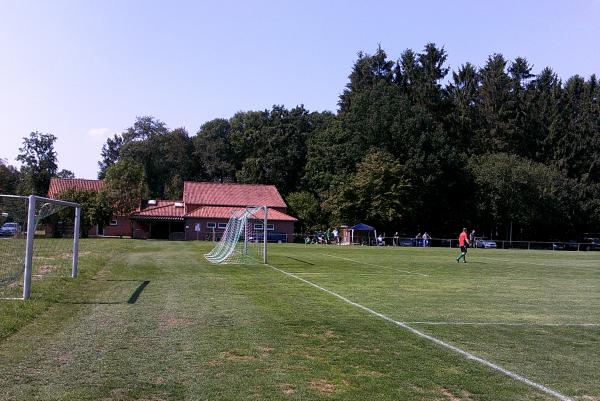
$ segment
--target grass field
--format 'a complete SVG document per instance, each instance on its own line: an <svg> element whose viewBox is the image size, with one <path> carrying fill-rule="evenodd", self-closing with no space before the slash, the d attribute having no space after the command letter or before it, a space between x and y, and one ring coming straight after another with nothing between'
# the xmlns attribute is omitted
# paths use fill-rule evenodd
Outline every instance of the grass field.
<svg viewBox="0 0 600 401"><path fill-rule="evenodd" d="M73 281L63 274L50 274L33 285L31 302L0 301L0 400L493 400L600 400L600 253L486 250L470 250L467 264L455 263L456 249L377 248L306 245L271 245L269 265L213 266L201 257L211 246L206 243L112 240L82 240L79 278Z"/></svg>

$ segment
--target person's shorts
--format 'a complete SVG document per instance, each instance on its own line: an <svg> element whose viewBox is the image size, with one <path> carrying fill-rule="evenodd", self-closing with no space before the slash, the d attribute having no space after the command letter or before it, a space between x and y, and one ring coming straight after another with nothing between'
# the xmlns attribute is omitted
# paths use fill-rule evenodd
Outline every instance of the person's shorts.
<svg viewBox="0 0 600 401"><path fill-rule="evenodd" d="M460 247L461 251L461 252L466 253L467 253L467 246L462 246Z"/></svg>

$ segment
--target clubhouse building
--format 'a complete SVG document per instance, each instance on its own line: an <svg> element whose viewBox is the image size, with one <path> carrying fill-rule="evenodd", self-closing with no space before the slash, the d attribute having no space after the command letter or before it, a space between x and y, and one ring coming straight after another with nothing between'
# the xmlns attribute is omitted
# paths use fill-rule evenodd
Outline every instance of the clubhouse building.
<svg viewBox="0 0 600 401"><path fill-rule="evenodd" d="M251 205L268 207L268 219L267 230L284 234L293 234L295 218L287 214L287 206L275 186L271 185L201 182L192 182L184 181L183 200L166 200L156 199L142 200L138 208L128 216L112 216L109 226L101 227L97 226L89 229L88 236L122 236L144 239L204 240L219 240L230 218L234 212ZM103 180L70 179L52 178L47 197L54 198L61 192L72 188L97 192L103 188Z"/></svg>

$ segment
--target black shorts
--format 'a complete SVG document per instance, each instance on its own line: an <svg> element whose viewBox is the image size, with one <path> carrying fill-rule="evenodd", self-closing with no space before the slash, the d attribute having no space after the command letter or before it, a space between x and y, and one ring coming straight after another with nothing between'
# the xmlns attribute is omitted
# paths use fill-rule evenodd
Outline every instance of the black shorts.
<svg viewBox="0 0 600 401"><path fill-rule="evenodd" d="M467 253L467 246L461 246L460 248L462 253Z"/></svg>

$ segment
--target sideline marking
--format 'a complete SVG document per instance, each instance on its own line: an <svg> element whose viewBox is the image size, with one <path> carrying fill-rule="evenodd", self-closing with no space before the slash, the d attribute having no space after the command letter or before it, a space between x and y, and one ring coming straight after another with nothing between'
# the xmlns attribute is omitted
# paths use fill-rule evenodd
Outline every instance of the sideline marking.
<svg viewBox="0 0 600 401"><path fill-rule="evenodd" d="M341 272L291 272L292 274L303 275L342 275L363 276L382 276L382 273L361 273ZM399 274L387 273L393 277L402 276L406 276L410 274Z"/></svg>
<svg viewBox="0 0 600 401"><path fill-rule="evenodd" d="M425 277L429 277L429 275L416 272L409 271L386 266L378 265L376 264L363 262L343 257L328 254L322 253L320 254L322 255L349 261L360 264L388 269L394 270L395 271L407 273L407 274L418 275Z"/></svg>
<svg viewBox="0 0 600 401"><path fill-rule="evenodd" d="M438 345L453 351L465 357L466 359L475 361L494 370L498 371L513 379L524 383L545 393L553 396L563 401L574 401L573 399L543 385L535 382L523 376L513 372L457 347L424 333L412 327L407 324L393 319L381 313L353 301L335 292L320 286L319 285L269 264L265 265L281 273L296 279L327 293L353 306L385 320L407 330L420 337L428 340Z"/></svg>
<svg viewBox="0 0 600 401"><path fill-rule="evenodd" d="M485 326L512 326L535 327L600 327L600 323L538 323L516 322L462 322L458 321L454 322L446 322L424 321L405 321L402 323L409 324L434 325L462 325Z"/></svg>

